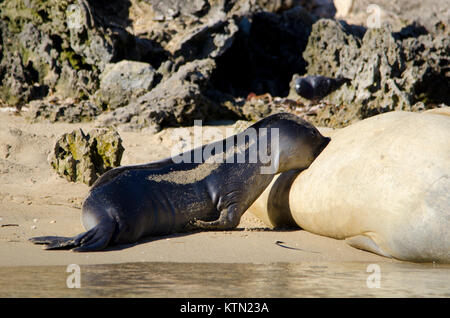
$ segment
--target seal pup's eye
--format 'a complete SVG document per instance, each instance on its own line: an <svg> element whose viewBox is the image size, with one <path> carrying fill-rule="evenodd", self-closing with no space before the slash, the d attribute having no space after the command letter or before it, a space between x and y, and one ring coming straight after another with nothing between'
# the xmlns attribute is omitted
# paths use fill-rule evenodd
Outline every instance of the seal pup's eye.
<svg viewBox="0 0 450 318"><path fill-rule="evenodd" d="M309 133L310 136L314 138L317 137L317 132L313 130L310 130Z"/></svg>

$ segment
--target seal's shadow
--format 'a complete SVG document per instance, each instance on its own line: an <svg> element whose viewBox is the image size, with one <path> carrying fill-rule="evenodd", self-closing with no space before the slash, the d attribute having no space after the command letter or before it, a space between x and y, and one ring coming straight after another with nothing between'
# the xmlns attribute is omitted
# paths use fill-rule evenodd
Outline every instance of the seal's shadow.
<svg viewBox="0 0 450 318"><path fill-rule="evenodd" d="M196 234L203 232L237 232L247 231L252 232L258 231L265 232L283 232L290 231L299 230L299 228L288 227L284 228L280 228L272 229L264 227L259 227L257 228L253 228L249 229L243 228L236 228L231 230L223 231L204 231L200 230L192 231L180 232L162 236L152 236L143 238L136 242L128 244L120 244L109 246L101 251L103 252L118 251L127 249L138 245L145 244L161 240L167 239L178 238Z"/></svg>
<svg viewBox="0 0 450 318"><path fill-rule="evenodd" d="M207 231L196 230L192 231L180 232L167 235L159 236L153 236L145 237L136 242L128 244L119 244L111 246L109 246L102 251L106 251L104 252L122 250L133 247L138 245L143 244L154 242L160 240L176 238L184 237L202 232L206 232ZM236 228L238 229L229 230L232 231L240 231L245 229Z"/></svg>

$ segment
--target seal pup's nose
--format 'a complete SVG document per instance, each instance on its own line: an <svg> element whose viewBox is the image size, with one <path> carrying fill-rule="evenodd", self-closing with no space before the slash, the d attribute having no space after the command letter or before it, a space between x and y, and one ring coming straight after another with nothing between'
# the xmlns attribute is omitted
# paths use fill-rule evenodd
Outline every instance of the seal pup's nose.
<svg viewBox="0 0 450 318"><path fill-rule="evenodd" d="M328 137L324 137L324 139L322 143L318 148L315 154L316 158L318 156L329 143L331 140L332 139Z"/></svg>

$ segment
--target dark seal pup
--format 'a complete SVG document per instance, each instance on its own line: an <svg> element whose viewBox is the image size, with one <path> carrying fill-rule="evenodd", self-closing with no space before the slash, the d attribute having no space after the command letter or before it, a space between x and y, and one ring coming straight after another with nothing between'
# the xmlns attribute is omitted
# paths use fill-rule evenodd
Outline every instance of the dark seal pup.
<svg viewBox="0 0 450 318"><path fill-rule="evenodd" d="M133 243L146 236L164 235L191 229L225 230L236 228L242 215L270 183L276 173L294 169L303 169L308 167L329 142L329 138L323 137L314 126L291 114L282 113L269 116L256 123L239 134L227 138L183 153L178 156L142 165L123 166L106 172L95 182L82 206L82 222L87 231L73 237L44 236L31 238L30 241L37 244L47 244L46 249L71 248L76 252L101 250L109 245L125 243ZM256 144L259 156L251 156ZM263 159L262 152L269 156Z"/></svg>

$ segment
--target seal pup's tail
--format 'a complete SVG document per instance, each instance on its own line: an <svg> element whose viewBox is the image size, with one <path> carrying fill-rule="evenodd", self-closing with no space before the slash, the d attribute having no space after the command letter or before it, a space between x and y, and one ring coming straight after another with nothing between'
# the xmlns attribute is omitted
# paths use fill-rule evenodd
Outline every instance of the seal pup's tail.
<svg viewBox="0 0 450 318"><path fill-rule="evenodd" d="M85 252L101 250L105 248L109 243L113 235L115 229L115 225L113 222L109 223L102 222L86 232L81 233L73 237L47 236L33 237L28 240L35 244L45 244L45 250L62 249L71 249L75 252Z"/></svg>

